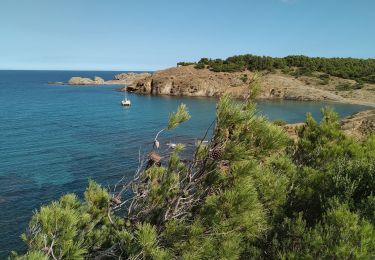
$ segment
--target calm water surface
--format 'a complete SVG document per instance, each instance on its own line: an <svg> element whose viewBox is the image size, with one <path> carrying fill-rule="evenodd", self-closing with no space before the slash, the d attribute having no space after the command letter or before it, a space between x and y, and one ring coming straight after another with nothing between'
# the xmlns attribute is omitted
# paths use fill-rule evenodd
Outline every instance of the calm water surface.
<svg viewBox="0 0 375 260"><path fill-rule="evenodd" d="M65 193L74 192L82 195L89 177L104 185L110 185L125 175L130 177L137 165L139 147L147 147L157 131L165 126L169 114L182 102L186 103L192 116L190 121L168 135L162 137L162 141L192 140L203 135L206 129L214 119L216 100L207 98L185 98L157 97L130 95L133 105L129 110L118 105L124 95L116 90L116 86L78 87L47 85L47 81L66 81L72 76L99 76L110 80L117 72L31 71L0 71L0 259L6 258L10 250L23 250L24 246L19 237L26 227L33 210ZM272 120L281 119L291 122L299 122L304 120L306 112L311 112L316 118L320 119L320 108L331 104L342 117L367 108L363 106L338 104L294 102L280 101L282 102L262 102L258 104L258 110Z"/></svg>

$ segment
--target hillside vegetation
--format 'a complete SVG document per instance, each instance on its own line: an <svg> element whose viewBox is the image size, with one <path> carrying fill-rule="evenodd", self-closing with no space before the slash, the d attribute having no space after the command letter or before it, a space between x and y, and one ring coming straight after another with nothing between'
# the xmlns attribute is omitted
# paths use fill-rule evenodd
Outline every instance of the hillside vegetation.
<svg viewBox="0 0 375 260"><path fill-rule="evenodd" d="M227 95L222 96L219 102L211 141L207 144L200 142L189 160L182 160L180 155L185 146L179 143L171 153L158 157L159 135L176 127L190 118L186 107L182 105L171 115L165 128L156 135L154 148L148 160L141 162L131 182L120 181L109 191L91 180L82 200L73 194L67 194L59 200L44 206L35 213L23 238L28 247L28 252L20 255L13 253L13 259L120 259L281 259L372 259L375 254L375 195L375 136L370 134L360 142L345 135L340 129L337 113L328 108L322 111L324 117L319 124L308 114L305 124L298 131L298 139L292 141L280 127L257 115L255 104L250 101L257 88L253 86L248 100L239 103Z"/></svg>
<svg viewBox="0 0 375 260"><path fill-rule="evenodd" d="M273 71L279 69L285 73L297 76L310 76L314 72L319 72L327 74L319 77L328 78L330 75L342 78L355 80L359 83L375 83L375 59L338 58L309 57L300 55L293 55L281 58L277 58L266 56L259 56L247 54L248 55L240 55L229 57L225 60L219 59L213 59L203 58L196 63L186 62L179 62L178 65L183 66L194 64L196 69L202 69L206 67L215 72L238 72L247 70L254 71L265 71L263 70Z"/></svg>

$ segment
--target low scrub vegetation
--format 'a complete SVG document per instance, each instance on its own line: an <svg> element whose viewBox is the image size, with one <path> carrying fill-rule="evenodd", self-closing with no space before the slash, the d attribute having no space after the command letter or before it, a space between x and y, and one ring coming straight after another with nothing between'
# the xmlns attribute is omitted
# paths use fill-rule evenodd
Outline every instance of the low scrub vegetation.
<svg viewBox="0 0 375 260"><path fill-rule="evenodd" d="M336 90L341 91L349 91L363 88L364 84L362 83L357 83L353 84L349 83L340 83L336 86Z"/></svg>
<svg viewBox="0 0 375 260"><path fill-rule="evenodd" d="M217 72L239 72L247 70L254 71L261 71L265 70L272 71L279 69L284 73L290 74L296 76L312 76L314 72L319 72L338 77L355 80L359 82L375 83L375 59L338 58L309 57L300 55L293 55L281 58L277 58L266 56L259 56L247 54L248 55L240 55L229 57L225 60L219 59L213 59L203 58L196 63L197 68L202 68L207 67L211 70ZM180 62L179 64L188 65L192 63Z"/></svg>

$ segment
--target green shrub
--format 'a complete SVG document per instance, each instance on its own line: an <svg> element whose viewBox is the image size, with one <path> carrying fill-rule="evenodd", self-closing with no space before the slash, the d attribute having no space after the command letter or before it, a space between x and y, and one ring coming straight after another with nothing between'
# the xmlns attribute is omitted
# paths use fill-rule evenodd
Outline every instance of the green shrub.
<svg viewBox="0 0 375 260"><path fill-rule="evenodd" d="M323 73L319 77L325 85L329 76L334 76L347 79L360 80L367 83L375 83L375 59L338 58L309 57L300 55L293 55L282 58L278 58L266 56L259 56L248 54L245 55L238 55L230 57L224 60L220 59L213 59L203 58L198 62L203 64L213 71L218 72L237 72L245 70L256 71L268 71L272 72L279 69L286 74L294 73L295 77L304 76L311 76L315 72ZM185 62L180 64L185 66ZM193 63L186 63L188 65Z"/></svg>
<svg viewBox="0 0 375 260"><path fill-rule="evenodd" d="M205 67L204 63L199 63L195 65L194 68L197 69L204 69Z"/></svg>
<svg viewBox="0 0 375 260"><path fill-rule="evenodd" d="M248 75L247 74L243 74L240 79L242 79L240 80L244 83L247 83L248 81Z"/></svg>
<svg viewBox="0 0 375 260"><path fill-rule="evenodd" d="M197 64L194 62L179 62L178 61L177 66L187 66Z"/></svg>
<svg viewBox="0 0 375 260"><path fill-rule="evenodd" d="M352 84L348 83L340 83L336 86L336 90L341 91L349 91L354 89L354 86Z"/></svg>

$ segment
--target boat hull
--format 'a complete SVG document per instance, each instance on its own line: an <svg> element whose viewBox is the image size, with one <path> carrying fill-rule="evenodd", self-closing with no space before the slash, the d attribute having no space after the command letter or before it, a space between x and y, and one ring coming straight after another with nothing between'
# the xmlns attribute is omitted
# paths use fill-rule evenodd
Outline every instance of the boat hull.
<svg viewBox="0 0 375 260"><path fill-rule="evenodd" d="M131 102L129 101L122 101L121 104L123 106L131 106Z"/></svg>

